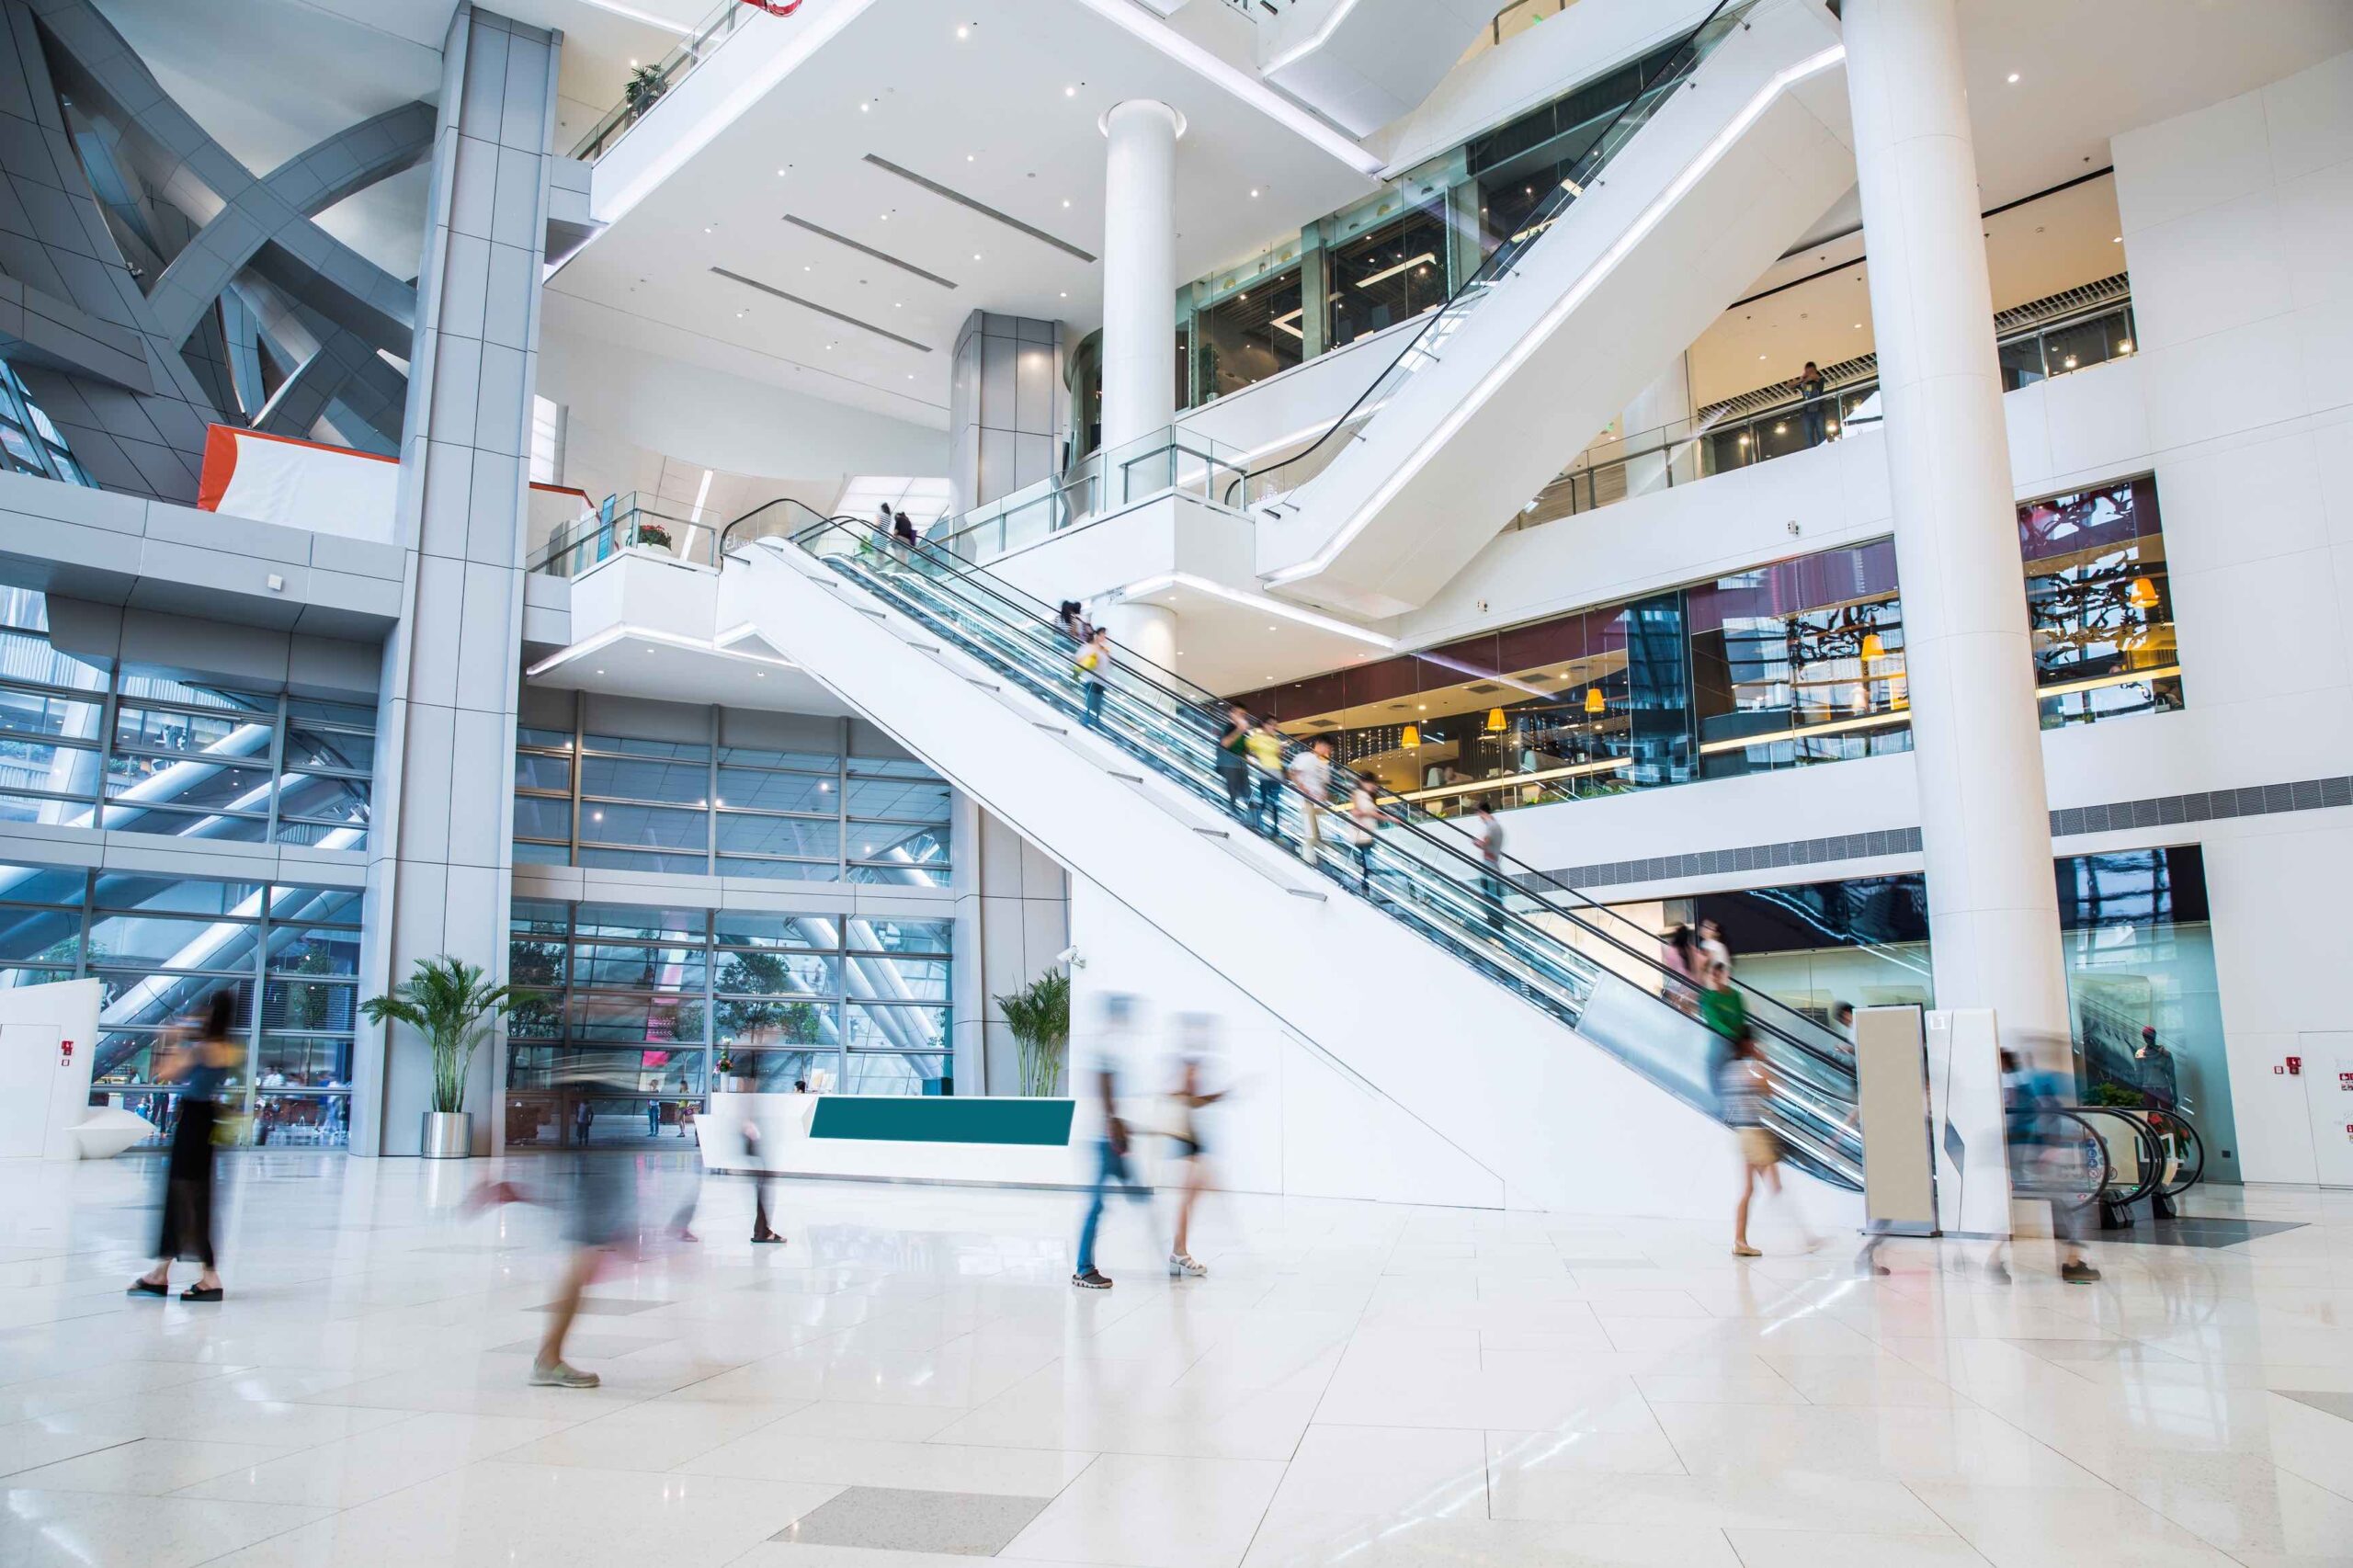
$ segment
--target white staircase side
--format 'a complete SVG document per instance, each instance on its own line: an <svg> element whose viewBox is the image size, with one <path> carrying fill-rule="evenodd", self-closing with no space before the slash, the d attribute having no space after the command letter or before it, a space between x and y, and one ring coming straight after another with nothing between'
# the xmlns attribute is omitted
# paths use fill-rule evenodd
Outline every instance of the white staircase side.
<svg viewBox="0 0 2353 1568"><path fill-rule="evenodd" d="M1442 342L1425 340L1435 359L1404 381L1328 466L1262 512L1256 565L1266 584L1292 597L1370 618L1414 609L1455 575L1594 433L1599 430L1853 183L1837 33L1814 0L1768 0L1722 41L1605 167L1596 181Z"/></svg>
<svg viewBox="0 0 2353 1568"><path fill-rule="evenodd" d="M722 585L721 619L743 623L1002 820L1267 1011L1288 1030L1498 1177L1508 1206L1720 1217L1737 1176L1731 1136L1714 1121L1365 900L1342 892L1124 753L788 545L764 541L730 562ZM1850 1196L1818 1190L1809 1199L1821 1214L1852 1208Z"/></svg>
<svg viewBox="0 0 2353 1568"><path fill-rule="evenodd" d="M1296 0L1276 18L1260 23L1260 69L1266 80L1360 138L1412 112L1449 73L1495 15L1494 0Z"/></svg>

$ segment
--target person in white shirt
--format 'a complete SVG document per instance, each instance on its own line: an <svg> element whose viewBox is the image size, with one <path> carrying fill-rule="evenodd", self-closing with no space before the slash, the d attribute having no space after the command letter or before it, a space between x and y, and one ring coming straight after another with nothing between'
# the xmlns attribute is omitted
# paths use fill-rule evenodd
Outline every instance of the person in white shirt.
<svg viewBox="0 0 2353 1568"><path fill-rule="evenodd" d="M1320 820L1329 802L1332 744L1328 737L1317 737L1311 745L1298 749L1290 762L1288 769L1290 782L1302 798L1302 827L1300 850L1302 858L1312 867L1317 864L1321 847Z"/></svg>
<svg viewBox="0 0 2353 1568"><path fill-rule="evenodd" d="M1095 1246L1107 1196L1115 1184L1124 1187L1134 1199L1149 1202L1150 1189L1138 1182L1128 1167L1129 1131L1119 1112L1120 1078L1137 1022L1136 999L1121 993L1103 997L1101 1021L1087 1041L1084 1065L1073 1086L1081 1093L1081 1085L1090 1085L1098 1096L1104 1124L1097 1141L1097 1173L1081 1232L1072 1284L1085 1290L1108 1290L1113 1282L1095 1267Z"/></svg>

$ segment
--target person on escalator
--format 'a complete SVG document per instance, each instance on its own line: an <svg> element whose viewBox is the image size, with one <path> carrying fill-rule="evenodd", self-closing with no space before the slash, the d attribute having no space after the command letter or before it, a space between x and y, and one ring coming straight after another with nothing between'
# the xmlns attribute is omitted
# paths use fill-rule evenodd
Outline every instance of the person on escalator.
<svg viewBox="0 0 2353 1568"><path fill-rule="evenodd" d="M1348 809L1348 837L1358 858L1359 894L1370 894L1372 855L1382 813L1371 782L1359 778L1355 787Z"/></svg>
<svg viewBox="0 0 2353 1568"><path fill-rule="evenodd" d="M1260 831L1270 836L1279 836L1279 797L1283 783L1282 734L1270 721L1261 717L1256 721L1245 744L1250 764L1258 775L1258 824Z"/></svg>
<svg viewBox="0 0 2353 1568"><path fill-rule="evenodd" d="M916 528L909 516L903 508L894 513L892 533L904 557L911 562L917 561L920 553L920 539Z"/></svg>
<svg viewBox="0 0 2353 1568"><path fill-rule="evenodd" d="M1217 743L1216 767L1232 811L1238 817L1248 814L1248 742L1253 727L1252 716L1237 703L1228 710L1228 726Z"/></svg>
<svg viewBox="0 0 2353 1568"><path fill-rule="evenodd" d="M1300 845L1301 858L1312 868L1318 865L1322 845L1321 817L1329 807L1331 738L1319 735L1310 745L1300 747L1289 764L1289 778L1302 799L1301 808L1302 822Z"/></svg>
<svg viewBox="0 0 2353 1568"><path fill-rule="evenodd" d="M1082 722L1089 729L1099 729L1102 705L1111 655L1109 632L1103 629L1096 629L1087 642L1083 644L1074 662L1074 673L1084 689L1085 706Z"/></svg>
<svg viewBox="0 0 2353 1568"><path fill-rule="evenodd" d="M1476 810L1476 836L1482 862L1481 890L1487 901L1486 922L1490 928L1499 932L1503 926L1506 896L1508 889L1502 869L1504 835L1492 807L1483 801Z"/></svg>

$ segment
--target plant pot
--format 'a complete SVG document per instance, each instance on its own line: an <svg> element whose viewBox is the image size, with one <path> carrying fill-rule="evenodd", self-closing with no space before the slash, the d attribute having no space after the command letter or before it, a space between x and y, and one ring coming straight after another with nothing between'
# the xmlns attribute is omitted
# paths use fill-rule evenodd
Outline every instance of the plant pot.
<svg viewBox="0 0 2353 1568"><path fill-rule="evenodd" d="M461 1159L470 1157L472 1151L472 1115L466 1112L426 1112L422 1117L421 1153L426 1159Z"/></svg>

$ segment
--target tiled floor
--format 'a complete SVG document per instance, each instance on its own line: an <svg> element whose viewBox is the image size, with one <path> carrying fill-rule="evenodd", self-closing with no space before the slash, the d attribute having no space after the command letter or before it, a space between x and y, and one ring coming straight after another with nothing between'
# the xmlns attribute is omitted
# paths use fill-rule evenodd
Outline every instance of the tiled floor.
<svg viewBox="0 0 2353 1568"><path fill-rule="evenodd" d="M469 1214L460 1201L492 1169L288 1153L235 1159L224 1204L229 1301L207 1308L123 1298L153 1221L153 1165L0 1164L0 1563L9 1568L941 1568L972 1560L1131 1565L1432 1564L2023 1565L2353 1564L2353 1192L2200 1190L2193 1213L2255 1223L2225 1245L2105 1244L2100 1285L2061 1287L2045 1246L2021 1243L2008 1286L1975 1267L1982 1246L1891 1244L1888 1277L1858 1277L1842 1249L1734 1263L1720 1227L1263 1199L1214 1200L1195 1228L1207 1280L1170 1282L1142 1213L1114 1210L1103 1259L1118 1288L1082 1294L1066 1286L1077 1204L1065 1195L843 1184L790 1187L780 1249L748 1245L748 1194L714 1183L691 1245L662 1244L611 1267L575 1334L575 1358L605 1378L595 1392L529 1388L523 1381L558 1259L554 1215L532 1207ZM679 1153L631 1157L644 1216L666 1220L694 1183ZM544 1184L568 1156L540 1156L505 1174Z"/></svg>

